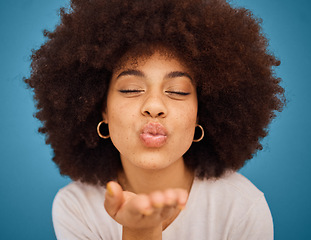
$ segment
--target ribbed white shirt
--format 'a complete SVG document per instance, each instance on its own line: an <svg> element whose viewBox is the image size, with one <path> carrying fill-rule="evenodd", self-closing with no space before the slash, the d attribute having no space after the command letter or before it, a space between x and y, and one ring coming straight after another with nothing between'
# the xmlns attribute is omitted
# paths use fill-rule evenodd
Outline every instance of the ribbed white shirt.
<svg viewBox="0 0 311 240"><path fill-rule="evenodd" d="M263 193L256 188L252 183L239 173L233 173L229 173L217 180L194 180L186 207L178 216L171 225L164 230L162 236L162 240L264 240L273 240L273 224L271 214ZM54 200L53 207L53 222L56 235L59 240L87 239L122 240L122 226L115 222L106 212L104 206L105 187L90 185L78 182L72 182L58 192Z"/></svg>

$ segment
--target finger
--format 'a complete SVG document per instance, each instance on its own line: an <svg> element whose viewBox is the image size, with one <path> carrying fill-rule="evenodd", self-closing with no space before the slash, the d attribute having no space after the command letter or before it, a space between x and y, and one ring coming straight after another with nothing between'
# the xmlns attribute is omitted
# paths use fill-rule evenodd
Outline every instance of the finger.
<svg viewBox="0 0 311 240"><path fill-rule="evenodd" d="M177 205L178 194L177 193L176 189L168 189L164 191L164 202L165 206L169 207L173 207Z"/></svg>
<svg viewBox="0 0 311 240"><path fill-rule="evenodd" d="M177 189L177 193L178 197L177 202L177 207L181 210L185 209L187 201L188 201L188 192L186 190L182 189Z"/></svg>
<svg viewBox="0 0 311 240"><path fill-rule="evenodd" d="M124 201L122 188L121 187L118 183L112 181L107 184L106 189L105 196L105 200L104 205L107 212L110 216L114 218L117 212L118 212Z"/></svg>
<svg viewBox="0 0 311 240"><path fill-rule="evenodd" d="M128 204L129 209L131 209L133 214L138 213L142 215L148 216L152 214L154 210L152 203L149 197L150 196L148 196L144 194L139 194L139 195L131 200Z"/></svg>
<svg viewBox="0 0 311 240"><path fill-rule="evenodd" d="M161 210L160 214L162 218L162 219L166 219L174 215L176 209L177 203L177 196L178 196L175 190L171 189L168 189L163 192L163 196L164 200L163 199L164 204Z"/></svg>
<svg viewBox="0 0 311 240"><path fill-rule="evenodd" d="M161 215L163 219L169 218L171 216L175 214L176 214L176 209L181 210L183 210L184 209L187 202L188 196L188 194L186 190L182 189L169 189L164 192L165 198L165 204L162 210Z"/></svg>
<svg viewBox="0 0 311 240"><path fill-rule="evenodd" d="M131 197L122 205L120 210L119 210L115 216L115 220L119 221L120 222L127 222L131 224L131 222L140 220L145 216L150 216L153 212L153 208L151 204L151 202L148 196L143 194L139 194Z"/></svg>
<svg viewBox="0 0 311 240"><path fill-rule="evenodd" d="M157 192L152 192L149 196L153 209L153 215L157 215L160 216L162 211L165 204L165 200L164 193L159 191L155 191Z"/></svg>
<svg viewBox="0 0 311 240"><path fill-rule="evenodd" d="M165 198L164 193L159 191L154 191L156 192L153 192L149 195L150 197L151 202L153 207L157 209L162 208L163 208L163 207L165 203Z"/></svg>

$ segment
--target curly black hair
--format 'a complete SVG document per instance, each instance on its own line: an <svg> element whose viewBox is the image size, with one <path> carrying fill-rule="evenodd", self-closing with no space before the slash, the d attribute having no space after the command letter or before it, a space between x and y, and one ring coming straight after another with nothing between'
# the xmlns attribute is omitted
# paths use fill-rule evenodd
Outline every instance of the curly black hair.
<svg viewBox="0 0 311 240"><path fill-rule="evenodd" d="M119 153L110 140L103 140L97 135L96 126L102 119L102 114L113 69L126 53L135 48L137 56L145 54L149 46L160 45L179 56L193 72L197 88L198 104L198 118L205 131L204 140L192 145L184 157L185 165L195 171L199 178L219 177L227 170L239 170L257 151L262 149L261 140L268 134L268 125L285 104L284 90L280 85L281 79L275 76L274 67L281 63L268 49L268 42L261 29L261 19L257 18L247 9L234 7L224 0L71 0L70 7L60 9L61 23L52 31L43 31L47 41L38 49L33 51L30 77L24 79L27 85L34 90L34 97L37 109L36 117L43 123L38 131L46 135L46 143L51 145L54 151L53 160L58 166L62 175L69 175L72 179L95 184L106 184L109 180L116 179L118 171L122 169Z"/></svg>

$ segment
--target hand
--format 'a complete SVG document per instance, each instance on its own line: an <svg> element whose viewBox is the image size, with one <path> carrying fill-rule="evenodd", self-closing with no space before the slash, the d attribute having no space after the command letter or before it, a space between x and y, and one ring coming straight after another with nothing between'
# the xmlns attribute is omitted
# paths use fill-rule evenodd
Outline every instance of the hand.
<svg viewBox="0 0 311 240"><path fill-rule="evenodd" d="M119 184L115 182L109 182L107 185L107 189L105 197L105 201L104 205L106 210L111 217L125 228L137 231L144 230L161 229L162 233L162 225L169 224L178 215L179 211L185 207L187 201L188 195L187 191L183 189L168 189L164 191L156 191L149 194L137 194L123 190Z"/></svg>

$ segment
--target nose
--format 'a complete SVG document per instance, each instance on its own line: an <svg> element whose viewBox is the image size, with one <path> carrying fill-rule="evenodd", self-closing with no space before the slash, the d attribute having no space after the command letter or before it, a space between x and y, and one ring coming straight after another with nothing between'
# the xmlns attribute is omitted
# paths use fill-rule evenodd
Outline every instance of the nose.
<svg viewBox="0 0 311 240"><path fill-rule="evenodd" d="M159 95L155 95L147 96L142 106L141 111L142 115L147 116L154 118L161 117L166 117L167 113L167 109L165 104L161 96L159 96L160 94Z"/></svg>

